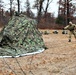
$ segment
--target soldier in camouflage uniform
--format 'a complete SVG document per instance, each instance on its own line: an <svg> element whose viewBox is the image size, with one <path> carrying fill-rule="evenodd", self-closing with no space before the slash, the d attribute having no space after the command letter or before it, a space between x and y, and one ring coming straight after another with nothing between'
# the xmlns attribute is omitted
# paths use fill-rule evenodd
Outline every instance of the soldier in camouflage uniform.
<svg viewBox="0 0 76 75"><path fill-rule="evenodd" d="M64 29L66 29L70 31L69 34L69 41L67 42L71 42L71 35L73 34L76 40L76 32L75 31L76 25L71 22L69 22L69 26L68 24Z"/></svg>

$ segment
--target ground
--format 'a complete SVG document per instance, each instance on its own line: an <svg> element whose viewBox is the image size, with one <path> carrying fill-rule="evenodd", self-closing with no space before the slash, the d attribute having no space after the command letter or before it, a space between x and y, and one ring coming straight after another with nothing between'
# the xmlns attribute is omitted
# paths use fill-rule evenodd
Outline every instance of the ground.
<svg viewBox="0 0 76 75"><path fill-rule="evenodd" d="M72 42L68 42L68 34L64 34L60 33L63 31L59 30L58 29L59 33L58 34L54 34L53 35L52 30L48 30L48 32L51 34L46 35L42 34L42 39L43 37L44 42L48 49L47 48L44 52L34 55L27 56L16 58L0 58L0 75L76 75L76 41L72 35ZM42 30L43 33L46 30Z"/></svg>

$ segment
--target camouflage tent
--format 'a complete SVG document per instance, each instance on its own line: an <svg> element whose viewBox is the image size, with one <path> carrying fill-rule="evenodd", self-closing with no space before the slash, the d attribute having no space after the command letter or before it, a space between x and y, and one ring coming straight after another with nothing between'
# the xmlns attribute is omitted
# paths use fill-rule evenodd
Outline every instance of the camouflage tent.
<svg viewBox="0 0 76 75"><path fill-rule="evenodd" d="M27 17L23 15L19 16L13 16L11 20L10 18L10 21L9 21L7 26L5 26L1 33L2 39L1 38L0 49L0 56L15 56L28 53L35 52L39 50L43 50L44 48L44 43L42 37L41 39L41 35L37 28L36 29L37 25L36 27L37 22L34 20Z"/></svg>

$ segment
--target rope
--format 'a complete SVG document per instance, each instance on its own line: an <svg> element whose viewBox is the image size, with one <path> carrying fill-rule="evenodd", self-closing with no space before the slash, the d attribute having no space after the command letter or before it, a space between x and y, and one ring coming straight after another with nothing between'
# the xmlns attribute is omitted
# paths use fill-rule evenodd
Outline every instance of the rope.
<svg viewBox="0 0 76 75"><path fill-rule="evenodd" d="M24 75L26 75L26 74L21 67L20 63L18 61L16 57L15 59L17 62L20 68Z"/></svg>
<svg viewBox="0 0 76 75"><path fill-rule="evenodd" d="M8 67L10 69L11 69L14 74L17 75L16 73L9 65L6 61L4 57L2 56L5 63ZM24 75L26 75L26 74L21 67L19 62L18 61L16 57L15 59L16 61Z"/></svg>
<svg viewBox="0 0 76 75"><path fill-rule="evenodd" d="M26 75L26 74L21 67L19 62L18 61L16 57L15 59L20 68L24 75ZM13 47L11 45L10 47L14 49L15 49L15 51L17 50ZM14 57L13 55L12 57ZM21 52L22 52L22 51L21 50Z"/></svg>
<svg viewBox="0 0 76 75"><path fill-rule="evenodd" d="M30 68L33 60L33 58L34 56L32 55L30 63ZM33 75L35 74L31 71L31 67L29 72Z"/></svg>
<svg viewBox="0 0 76 75"><path fill-rule="evenodd" d="M17 57L16 59L12 53L11 54L13 58L15 58L16 61L24 75L26 75L26 74L21 67L19 61L18 63ZM11 69L14 74L17 75L15 71L10 67L3 56L2 57L5 63L8 67L10 69ZM15 51L17 50L13 47L9 45L9 46L15 50ZM9 53L11 52L6 52Z"/></svg>
<svg viewBox="0 0 76 75"><path fill-rule="evenodd" d="M17 75L15 71L8 65L4 57L3 58L3 59L5 63L8 67L10 69L11 69L14 74Z"/></svg>

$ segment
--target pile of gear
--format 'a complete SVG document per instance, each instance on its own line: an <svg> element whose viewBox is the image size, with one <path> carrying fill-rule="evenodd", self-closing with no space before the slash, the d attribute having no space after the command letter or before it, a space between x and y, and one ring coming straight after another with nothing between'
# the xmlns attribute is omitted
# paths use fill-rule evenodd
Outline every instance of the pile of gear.
<svg viewBox="0 0 76 75"><path fill-rule="evenodd" d="M28 18L28 17L24 15L19 15L21 16L13 16L8 23L8 25L6 25L3 29L0 34L0 56L16 56L20 55L21 56L23 54L34 52L38 51L39 50L43 50L45 46L43 40L41 36L41 34L37 28L37 24L36 20Z"/></svg>
<svg viewBox="0 0 76 75"><path fill-rule="evenodd" d="M54 29L53 34L58 34L58 32L59 31L55 30Z"/></svg>

